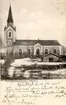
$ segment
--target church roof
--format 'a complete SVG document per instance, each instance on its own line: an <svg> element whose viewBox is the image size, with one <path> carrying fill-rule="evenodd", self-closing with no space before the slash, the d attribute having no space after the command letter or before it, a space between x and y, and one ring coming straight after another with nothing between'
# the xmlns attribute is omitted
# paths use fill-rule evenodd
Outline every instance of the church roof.
<svg viewBox="0 0 66 105"><path fill-rule="evenodd" d="M56 46L60 45L60 43L56 40L15 40L17 41L12 44L15 45L34 45L38 43L42 45L49 46L53 46L51 45Z"/></svg>
<svg viewBox="0 0 66 105"><path fill-rule="evenodd" d="M9 8L9 12L7 22L9 23L13 23L13 19L12 14L11 5Z"/></svg>

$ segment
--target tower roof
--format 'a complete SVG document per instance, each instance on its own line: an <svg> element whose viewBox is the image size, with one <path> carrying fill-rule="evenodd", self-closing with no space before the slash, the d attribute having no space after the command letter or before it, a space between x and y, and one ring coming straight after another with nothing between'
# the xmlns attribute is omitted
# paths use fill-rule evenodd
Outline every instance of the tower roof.
<svg viewBox="0 0 66 105"><path fill-rule="evenodd" d="M13 19L12 14L11 6L10 4L9 10L7 22L9 23L13 23Z"/></svg>

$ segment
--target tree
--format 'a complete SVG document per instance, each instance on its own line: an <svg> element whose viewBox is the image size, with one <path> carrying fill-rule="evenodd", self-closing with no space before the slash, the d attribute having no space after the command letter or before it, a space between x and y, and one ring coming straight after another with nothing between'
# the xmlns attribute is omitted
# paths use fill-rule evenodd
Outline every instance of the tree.
<svg viewBox="0 0 66 105"><path fill-rule="evenodd" d="M3 45L1 34L0 35L0 45L2 48L2 43Z"/></svg>

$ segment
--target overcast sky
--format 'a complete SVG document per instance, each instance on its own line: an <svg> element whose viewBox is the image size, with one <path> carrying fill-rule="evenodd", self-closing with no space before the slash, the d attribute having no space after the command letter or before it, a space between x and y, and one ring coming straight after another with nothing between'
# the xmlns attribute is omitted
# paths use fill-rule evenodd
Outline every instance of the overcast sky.
<svg viewBox="0 0 66 105"><path fill-rule="evenodd" d="M42 39L47 40L45 39L54 40L58 40L61 44L66 46L66 1L64 0L10 0L12 1L8 0L0 0L0 34L2 37L3 39L4 35L4 26L6 25L8 14L9 9L9 5L11 4L13 16L14 22L15 27L16 25L16 35L18 39Z"/></svg>

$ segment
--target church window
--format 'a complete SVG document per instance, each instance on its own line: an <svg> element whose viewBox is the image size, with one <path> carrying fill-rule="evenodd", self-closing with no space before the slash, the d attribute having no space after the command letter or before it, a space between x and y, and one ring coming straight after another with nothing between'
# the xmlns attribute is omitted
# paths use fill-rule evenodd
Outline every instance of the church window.
<svg viewBox="0 0 66 105"><path fill-rule="evenodd" d="M11 32L9 32L9 37L11 37Z"/></svg>
<svg viewBox="0 0 66 105"><path fill-rule="evenodd" d="M55 50L54 48L53 53L56 53L56 49Z"/></svg>
<svg viewBox="0 0 66 105"><path fill-rule="evenodd" d="M28 49L28 53L30 56L30 49Z"/></svg>
<svg viewBox="0 0 66 105"><path fill-rule="evenodd" d="M22 53L22 49L19 49L19 54L21 57Z"/></svg>
<svg viewBox="0 0 66 105"><path fill-rule="evenodd" d="M38 48L36 51L36 55L40 55L40 52Z"/></svg>
<svg viewBox="0 0 66 105"><path fill-rule="evenodd" d="M45 49L45 54L48 54L48 49Z"/></svg>

